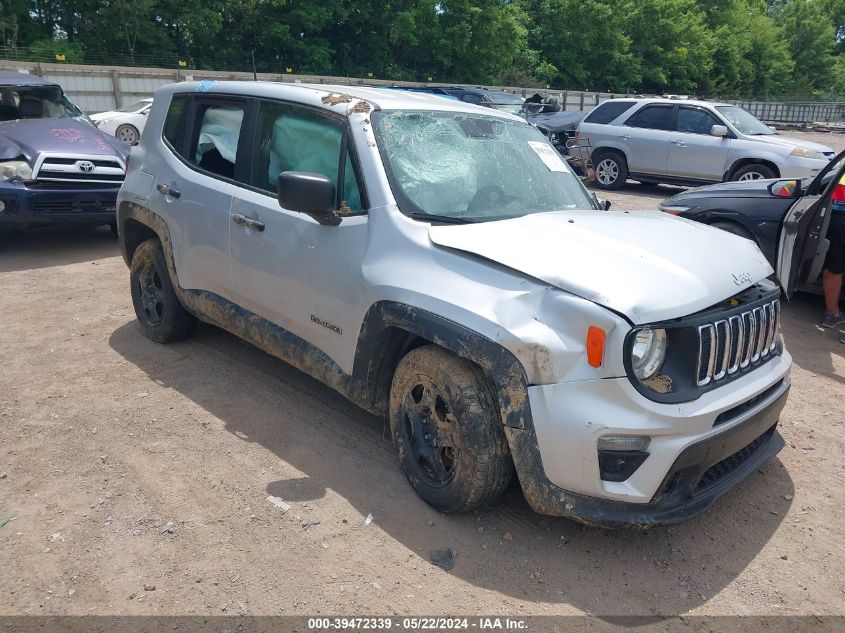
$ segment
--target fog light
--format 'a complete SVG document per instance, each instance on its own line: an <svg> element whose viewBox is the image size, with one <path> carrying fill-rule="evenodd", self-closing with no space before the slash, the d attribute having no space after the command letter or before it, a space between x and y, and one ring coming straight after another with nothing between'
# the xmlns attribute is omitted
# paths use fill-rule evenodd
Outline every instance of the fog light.
<svg viewBox="0 0 845 633"><path fill-rule="evenodd" d="M601 451L645 451L648 447L650 443L650 438L646 436L606 435L601 437L598 441L598 449Z"/></svg>
<svg viewBox="0 0 845 633"><path fill-rule="evenodd" d="M621 482L627 480L639 467L649 455L646 451L650 443L650 438L645 436L635 436L609 435L598 439L598 458L601 480L612 482Z"/></svg>

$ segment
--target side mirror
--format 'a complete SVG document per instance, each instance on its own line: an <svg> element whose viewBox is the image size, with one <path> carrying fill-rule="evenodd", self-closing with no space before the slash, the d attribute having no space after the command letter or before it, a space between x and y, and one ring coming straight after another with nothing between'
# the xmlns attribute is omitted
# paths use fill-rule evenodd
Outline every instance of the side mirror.
<svg viewBox="0 0 845 633"><path fill-rule="evenodd" d="M290 210L309 215L322 225L337 226L342 219L334 211L335 188L330 179L321 174L306 172L285 171L280 174L277 183L278 200L281 207Z"/></svg>
<svg viewBox="0 0 845 633"><path fill-rule="evenodd" d="M611 201L604 199L599 199L594 191L591 195L594 202L597 208L601 210L609 210L611 206Z"/></svg>
<svg viewBox="0 0 845 633"><path fill-rule="evenodd" d="M720 137L724 137L728 136L728 130L726 126L722 125L714 125L711 127L710 134L713 136Z"/></svg>
<svg viewBox="0 0 845 633"><path fill-rule="evenodd" d="M786 180L779 180L768 186L770 194L777 197L796 198L802 195L801 181L797 179L788 179Z"/></svg>

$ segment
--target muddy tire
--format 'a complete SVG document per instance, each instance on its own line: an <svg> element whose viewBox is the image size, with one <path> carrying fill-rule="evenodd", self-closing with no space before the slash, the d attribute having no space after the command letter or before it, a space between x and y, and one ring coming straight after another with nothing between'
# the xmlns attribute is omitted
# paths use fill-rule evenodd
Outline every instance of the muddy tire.
<svg viewBox="0 0 845 633"><path fill-rule="evenodd" d="M504 491L513 477L513 466L493 390L480 368L469 361L456 356L435 345L429 345L411 351L400 361L392 381L389 412L392 434L402 468L413 488L422 499L442 513L465 512L493 503Z"/></svg>
<svg viewBox="0 0 845 633"><path fill-rule="evenodd" d="M595 179L594 184L598 187L605 190L617 190L624 186L628 177L628 169L626 160L624 156L618 152L614 151L600 150L594 154L593 162L595 175Z"/></svg>
<svg viewBox="0 0 845 633"><path fill-rule="evenodd" d="M143 334L151 340L162 343L167 343L183 339L188 336L196 324L196 318L183 309L175 293L166 264L163 249L158 239L148 239L139 245L133 255L130 267L130 287L133 306Z"/></svg>

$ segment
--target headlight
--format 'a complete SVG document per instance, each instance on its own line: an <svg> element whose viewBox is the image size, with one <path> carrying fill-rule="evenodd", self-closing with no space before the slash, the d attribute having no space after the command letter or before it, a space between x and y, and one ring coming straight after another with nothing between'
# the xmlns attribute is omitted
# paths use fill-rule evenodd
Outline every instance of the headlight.
<svg viewBox="0 0 845 633"><path fill-rule="evenodd" d="M643 329L636 333L631 350L631 362L635 376L640 380L647 380L656 374L660 369L666 356L667 342L666 329Z"/></svg>
<svg viewBox="0 0 845 633"><path fill-rule="evenodd" d="M660 211L673 215L678 215L690 209L690 206L674 205L669 205L659 204Z"/></svg>
<svg viewBox="0 0 845 633"><path fill-rule="evenodd" d="M827 160L827 158L823 153L807 148L798 147L793 149L790 155L794 157L812 159L823 160Z"/></svg>
<svg viewBox="0 0 845 633"><path fill-rule="evenodd" d="M15 179L28 180L32 179L32 168L26 161L14 160L10 161L0 162L0 182L4 182Z"/></svg>

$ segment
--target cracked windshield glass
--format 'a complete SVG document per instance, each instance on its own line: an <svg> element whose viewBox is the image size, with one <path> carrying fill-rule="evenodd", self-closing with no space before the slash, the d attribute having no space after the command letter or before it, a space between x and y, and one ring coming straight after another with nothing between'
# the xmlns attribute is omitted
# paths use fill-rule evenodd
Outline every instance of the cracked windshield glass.
<svg viewBox="0 0 845 633"><path fill-rule="evenodd" d="M400 209L414 218L448 222L477 222L512 218L532 213L595 208L591 198L577 177L537 129L525 123L457 112L397 112L380 112L375 118L375 132Z"/></svg>

